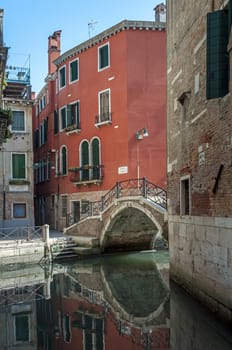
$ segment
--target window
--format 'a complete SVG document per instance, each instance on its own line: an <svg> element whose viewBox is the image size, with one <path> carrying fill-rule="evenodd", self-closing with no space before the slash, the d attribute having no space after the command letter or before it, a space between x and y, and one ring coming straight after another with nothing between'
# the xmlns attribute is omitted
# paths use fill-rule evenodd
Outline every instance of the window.
<svg viewBox="0 0 232 350"><path fill-rule="evenodd" d="M13 119L12 124L12 131L25 131L25 116L24 111L13 111L12 115Z"/></svg>
<svg viewBox="0 0 232 350"><path fill-rule="evenodd" d="M34 132L34 139L33 137L34 141L34 149L37 149L39 145L39 131L37 128Z"/></svg>
<svg viewBox="0 0 232 350"><path fill-rule="evenodd" d="M91 161L93 168L92 167L92 172L91 177L94 179L99 179L100 177L100 166L99 168L100 162L100 147L99 140L96 138L94 138L91 143Z"/></svg>
<svg viewBox="0 0 232 350"><path fill-rule="evenodd" d="M66 107L63 107L60 111L60 120L61 130L65 129L67 125L66 118Z"/></svg>
<svg viewBox="0 0 232 350"><path fill-rule="evenodd" d="M22 218L26 218L26 204L24 203L13 203L13 218L18 219Z"/></svg>
<svg viewBox="0 0 232 350"><path fill-rule="evenodd" d="M228 93L229 89L229 57L227 49L229 38L230 31L231 27L231 8L225 8L225 9L213 12L207 14L207 55L206 59L207 69L206 75L207 73L206 95L207 99L210 99L222 97ZM232 6L230 1L228 7Z"/></svg>
<svg viewBox="0 0 232 350"><path fill-rule="evenodd" d="M98 48L98 70L101 70L106 68L109 67L109 43L107 43L107 44Z"/></svg>
<svg viewBox="0 0 232 350"><path fill-rule="evenodd" d="M59 88L63 88L66 84L66 69L67 68L63 67L59 70Z"/></svg>
<svg viewBox="0 0 232 350"><path fill-rule="evenodd" d="M58 116L58 114L56 110L54 112L54 134L57 134L59 129Z"/></svg>
<svg viewBox="0 0 232 350"><path fill-rule="evenodd" d="M101 172L100 157L100 142L99 138L94 137L90 143L86 140L82 141L81 145L80 146L80 158L81 162L80 165L81 169L80 178L81 181L96 180L100 180L102 176Z"/></svg>
<svg viewBox="0 0 232 350"><path fill-rule="evenodd" d="M81 176L81 180L89 180L89 145L88 141L83 141L81 144L81 167L85 168L82 171Z"/></svg>
<svg viewBox="0 0 232 350"><path fill-rule="evenodd" d="M43 145L47 140L48 124L48 116L47 118L43 120L42 124L40 126L40 145Z"/></svg>
<svg viewBox="0 0 232 350"><path fill-rule="evenodd" d="M99 92L99 114L97 119L97 123L111 122L110 102L110 91L109 89L101 92Z"/></svg>
<svg viewBox="0 0 232 350"><path fill-rule="evenodd" d="M64 315L63 318L63 323L64 337L64 341L70 343L71 339L71 317L68 315Z"/></svg>
<svg viewBox="0 0 232 350"><path fill-rule="evenodd" d="M67 120L66 125L67 127L71 126L75 126L75 128L80 129L80 113L79 102L78 102L71 104L67 106Z"/></svg>
<svg viewBox="0 0 232 350"><path fill-rule="evenodd" d="M79 60L75 60L71 62L70 61L69 70L69 75L70 83L71 83L79 79Z"/></svg>
<svg viewBox="0 0 232 350"><path fill-rule="evenodd" d="M62 195L61 200L61 206L62 214L61 212L62 217L66 217L67 213L67 195Z"/></svg>
<svg viewBox="0 0 232 350"><path fill-rule="evenodd" d="M88 315L84 315L82 323L83 323L84 335L84 345L83 350L94 349L103 350L104 348L104 323L103 319L99 318L94 318Z"/></svg>
<svg viewBox="0 0 232 350"><path fill-rule="evenodd" d="M29 342L30 340L30 328L29 319L29 315L25 315L21 314L14 317L15 319L15 341L18 342Z"/></svg>
<svg viewBox="0 0 232 350"><path fill-rule="evenodd" d="M26 177L26 158L25 154L15 153L13 154L12 155L12 178L15 179L25 179Z"/></svg>
<svg viewBox="0 0 232 350"><path fill-rule="evenodd" d="M180 214L183 215L190 215L190 177L188 176L181 178L180 187Z"/></svg>
<svg viewBox="0 0 232 350"><path fill-rule="evenodd" d="M62 175L66 175L67 173L67 151L65 146L64 145L61 149L61 168L60 166L61 173Z"/></svg>

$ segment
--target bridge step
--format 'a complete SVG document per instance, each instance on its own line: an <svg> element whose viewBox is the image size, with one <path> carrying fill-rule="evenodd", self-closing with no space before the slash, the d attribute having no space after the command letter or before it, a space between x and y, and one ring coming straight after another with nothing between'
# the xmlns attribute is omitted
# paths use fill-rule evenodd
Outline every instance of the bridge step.
<svg viewBox="0 0 232 350"><path fill-rule="evenodd" d="M86 247L76 247L74 248L73 249L73 250L76 254L81 256L88 255L93 255L97 254L97 255L101 253L101 252L100 248Z"/></svg>
<svg viewBox="0 0 232 350"><path fill-rule="evenodd" d="M89 248L95 248L99 247L99 243L100 243L98 238L96 237L77 236L76 236L71 236L72 240L77 246Z"/></svg>

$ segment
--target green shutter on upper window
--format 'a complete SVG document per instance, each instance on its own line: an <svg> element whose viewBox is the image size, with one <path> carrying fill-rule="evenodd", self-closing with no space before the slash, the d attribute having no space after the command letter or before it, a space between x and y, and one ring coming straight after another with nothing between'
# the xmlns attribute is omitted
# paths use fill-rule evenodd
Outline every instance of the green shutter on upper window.
<svg viewBox="0 0 232 350"><path fill-rule="evenodd" d="M99 147L99 140L95 138L94 140L93 138L92 145L92 161L94 166L97 165L99 165L100 160Z"/></svg>
<svg viewBox="0 0 232 350"><path fill-rule="evenodd" d="M67 126L69 126L73 124L72 119L72 105L67 105Z"/></svg>
<svg viewBox="0 0 232 350"><path fill-rule="evenodd" d="M57 111L54 111L54 134L57 134L58 132L58 115Z"/></svg>
<svg viewBox="0 0 232 350"><path fill-rule="evenodd" d="M34 131L34 149L37 149L39 145L39 130L38 129Z"/></svg>
<svg viewBox="0 0 232 350"><path fill-rule="evenodd" d="M12 175L14 179L25 179L26 175L25 160L25 154L13 154L12 157Z"/></svg>
<svg viewBox="0 0 232 350"><path fill-rule="evenodd" d="M83 141L82 145L81 146L81 166L84 167L89 165L89 143L87 141ZM82 180L88 180L89 178L89 171L88 166L87 168L82 170L81 176Z"/></svg>
<svg viewBox="0 0 232 350"><path fill-rule="evenodd" d="M66 108L63 108L61 111L61 129L67 128L66 127Z"/></svg>
<svg viewBox="0 0 232 350"><path fill-rule="evenodd" d="M78 79L78 61L76 60L70 63L70 81L74 81Z"/></svg>
<svg viewBox="0 0 232 350"><path fill-rule="evenodd" d="M62 173L63 175L67 173L67 152L65 147L63 147L62 150Z"/></svg>
<svg viewBox="0 0 232 350"><path fill-rule="evenodd" d="M108 45L104 45L106 46L101 47L99 52L100 56L100 64L99 68L101 69L108 66L109 64L109 50Z"/></svg>
<svg viewBox="0 0 232 350"><path fill-rule="evenodd" d="M208 13L207 18L207 78L206 95L207 99L210 99L222 97L228 93L229 75L229 59L227 51L228 37L228 11L221 10L210 13Z"/></svg>

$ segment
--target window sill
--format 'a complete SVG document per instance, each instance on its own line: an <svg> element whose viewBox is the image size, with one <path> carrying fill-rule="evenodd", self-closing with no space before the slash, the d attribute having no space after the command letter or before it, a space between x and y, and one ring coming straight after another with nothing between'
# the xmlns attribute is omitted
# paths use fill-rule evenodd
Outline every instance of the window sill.
<svg viewBox="0 0 232 350"><path fill-rule="evenodd" d="M13 179L11 180L9 180L9 185L29 185L30 183L30 181L28 180L23 180L17 179L19 180L15 179L15 180Z"/></svg>
<svg viewBox="0 0 232 350"><path fill-rule="evenodd" d="M79 134L81 131L80 129L73 129L71 130L67 130L65 131L66 135L69 135L75 133Z"/></svg>
<svg viewBox="0 0 232 350"><path fill-rule="evenodd" d="M112 123L112 121L110 120L106 120L108 121L99 122L94 124L96 128L97 127L98 128L105 125L111 125Z"/></svg>

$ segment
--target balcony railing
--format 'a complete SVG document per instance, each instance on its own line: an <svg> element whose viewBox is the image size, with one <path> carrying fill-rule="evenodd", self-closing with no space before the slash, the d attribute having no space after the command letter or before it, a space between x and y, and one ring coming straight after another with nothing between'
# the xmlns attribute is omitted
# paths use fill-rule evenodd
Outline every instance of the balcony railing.
<svg viewBox="0 0 232 350"><path fill-rule="evenodd" d="M99 183L102 181L103 177L103 165L84 165L86 166L78 167L74 167L67 170L71 173L70 176L70 181L75 183L78 184Z"/></svg>

